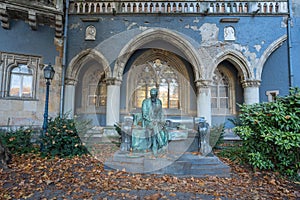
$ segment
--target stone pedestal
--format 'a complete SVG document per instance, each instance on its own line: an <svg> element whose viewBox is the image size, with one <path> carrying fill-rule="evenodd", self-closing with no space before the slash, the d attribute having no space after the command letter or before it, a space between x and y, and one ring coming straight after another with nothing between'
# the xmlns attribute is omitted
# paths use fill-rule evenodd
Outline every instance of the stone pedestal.
<svg viewBox="0 0 300 200"><path fill-rule="evenodd" d="M116 152L114 156L110 159L105 162L105 170L125 170L126 172L148 174L162 174L175 175L181 177L204 177L208 176L229 177L230 175L230 167L221 162L218 157L212 155L203 157L205 156L196 155L190 152L182 154L167 154L162 157L154 158L146 154L132 154L128 153Z"/></svg>
<svg viewBox="0 0 300 200"><path fill-rule="evenodd" d="M107 160L104 164L106 170L125 170L132 173L155 174L166 174L180 176L185 176L202 177L209 176L230 177L230 168L219 160L219 158L212 154L205 156L200 155L198 152L187 152L194 144L195 138L189 138L184 140L172 141L169 143L167 153L161 154L155 158L152 154L152 152L142 153L125 152L119 151L114 154L114 156Z"/></svg>

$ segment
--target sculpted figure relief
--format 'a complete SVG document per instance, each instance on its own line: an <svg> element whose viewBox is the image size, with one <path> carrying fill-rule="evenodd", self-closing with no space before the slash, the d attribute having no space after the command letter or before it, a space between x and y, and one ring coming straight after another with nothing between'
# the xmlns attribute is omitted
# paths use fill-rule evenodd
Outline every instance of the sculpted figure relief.
<svg viewBox="0 0 300 200"><path fill-rule="evenodd" d="M157 98L158 94L158 90L154 88L150 90L150 98L144 99L142 103L142 125L148 132L148 148L152 150L153 154L156 156L159 150L165 150L166 147L168 143L168 135L166 130L164 126L165 125L165 121L162 110L162 104L161 99Z"/></svg>

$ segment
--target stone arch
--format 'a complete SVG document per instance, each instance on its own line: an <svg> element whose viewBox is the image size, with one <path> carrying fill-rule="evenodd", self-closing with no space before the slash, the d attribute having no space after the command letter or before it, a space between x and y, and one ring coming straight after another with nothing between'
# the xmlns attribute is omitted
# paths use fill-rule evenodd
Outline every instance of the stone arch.
<svg viewBox="0 0 300 200"><path fill-rule="evenodd" d="M165 42L178 48L183 57L190 62L193 68L194 74L195 79L198 80L203 73L203 64L201 63L200 56L198 52L191 42L183 36L170 30L163 28L151 28L138 35L128 42L121 51L116 61L114 69L113 76L119 78L117 79L122 79L122 75L126 64L124 61L127 61L134 52L134 51L142 47L148 43L159 40L165 41Z"/></svg>
<svg viewBox="0 0 300 200"><path fill-rule="evenodd" d="M99 52L93 49L86 49L81 52L74 57L73 58L70 62L69 66L68 66L66 74L66 78L69 80L77 81L78 76L81 68L84 64L91 60L94 60L98 62L103 66L103 68L106 77L110 77L111 73L111 72L107 59Z"/></svg>
<svg viewBox="0 0 300 200"><path fill-rule="evenodd" d="M264 65L267 60L271 54L283 44L287 39L287 35L283 35L275 41L264 51L257 64L257 70L255 75L259 78L257 79L261 79L261 77Z"/></svg>
<svg viewBox="0 0 300 200"><path fill-rule="evenodd" d="M226 50L223 52L219 53L214 61L215 64L209 73L209 76L211 79L215 70L221 62L227 60L235 66L235 67L238 71L241 78L241 81L250 79L254 78L253 75L252 71L250 69L251 64L250 63L243 54L237 51L233 50Z"/></svg>

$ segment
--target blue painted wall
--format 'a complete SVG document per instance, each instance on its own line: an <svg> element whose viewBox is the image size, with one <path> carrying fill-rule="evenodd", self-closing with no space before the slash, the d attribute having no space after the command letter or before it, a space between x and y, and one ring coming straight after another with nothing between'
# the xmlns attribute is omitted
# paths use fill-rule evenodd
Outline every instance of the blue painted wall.
<svg viewBox="0 0 300 200"><path fill-rule="evenodd" d="M262 74L262 79L260 89L260 101L263 102L267 102L268 100L267 96L266 95L266 91L275 90L279 90L279 94L280 96L284 96L288 94L289 86L289 73L288 65L287 42L284 42L283 45L270 55L264 66Z"/></svg>
<svg viewBox="0 0 300 200"><path fill-rule="evenodd" d="M92 16L95 17L99 17L99 22L82 22L80 18L87 18L90 16L80 15L70 15L69 21L68 40L69 47L68 50L68 62L81 51L88 48L94 48L104 41L115 35L120 34L126 31L136 29L141 26L146 27L158 27L167 28L179 32L188 36L200 43L202 39L199 31L195 31L190 28L187 28L188 25L197 27L198 29L205 23L215 23L220 30L218 37L220 41L223 41L223 28L226 26L231 25L235 28L237 37L235 43L248 46L250 52L256 52L260 56L269 45L281 36L286 34L286 27L280 26L283 21L283 16L269 17L264 17L260 16L254 17L239 17L240 19L238 23L220 23L221 17L213 16L202 17L200 16L161 16L159 17L154 15L124 16L120 15L114 16L106 15ZM97 36L95 41L85 41L84 39L86 26L95 25L97 32ZM255 48L255 45L264 43L261 49L258 53ZM126 39L125 37L123 41L125 43Z"/></svg>
<svg viewBox="0 0 300 200"><path fill-rule="evenodd" d="M300 1L298 0L292 0L292 7L293 5L292 12L292 18L291 37L292 40L291 45L291 62L292 70L294 77L293 86L295 86L300 87Z"/></svg>
<svg viewBox="0 0 300 200"><path fill-rule="evenodd" d="M59 55L54 44L55 29L47 26L38 26L37 31L31 30L30 26L23 21L10 20L10 29L8 30L0 28L0 51L8 52L38 56L42 56L44 59L44 63L46 64L50 62L55 64L55 57Z"/></svg>

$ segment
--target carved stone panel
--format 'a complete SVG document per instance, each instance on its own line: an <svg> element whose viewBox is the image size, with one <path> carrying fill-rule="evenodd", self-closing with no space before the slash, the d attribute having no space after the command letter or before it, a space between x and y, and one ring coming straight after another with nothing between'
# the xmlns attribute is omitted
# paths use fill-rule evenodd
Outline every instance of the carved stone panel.
<svg viewBox="0 0 300 200"><path fill-rule="evenodd" d="M88 26L86 29L85 40L95 40L96 38L96 28L92 25Z"/></svg>

